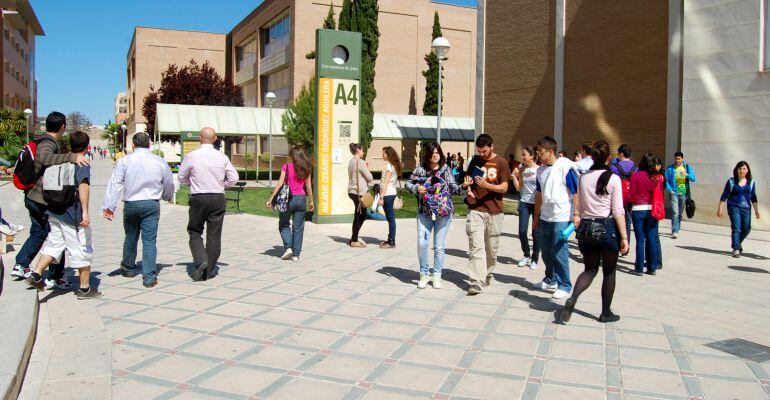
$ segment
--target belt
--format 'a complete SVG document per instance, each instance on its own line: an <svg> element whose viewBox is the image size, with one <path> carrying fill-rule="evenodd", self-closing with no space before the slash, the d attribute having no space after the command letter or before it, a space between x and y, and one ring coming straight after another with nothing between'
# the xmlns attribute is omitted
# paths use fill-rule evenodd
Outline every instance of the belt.
<svg viewBox="0 0 770 400"><path fill-rule="evenodd" d="M191 194L190 196L224 196L224 193L193 193L195 194Z"/></svg>
<svg viewBox="0 0 770 400"><path fill-rule="evenodd" d="M633 205L632 210L633 211L647 211L652 210L652 205L648 204L644 204L646 205Z"/></svg>

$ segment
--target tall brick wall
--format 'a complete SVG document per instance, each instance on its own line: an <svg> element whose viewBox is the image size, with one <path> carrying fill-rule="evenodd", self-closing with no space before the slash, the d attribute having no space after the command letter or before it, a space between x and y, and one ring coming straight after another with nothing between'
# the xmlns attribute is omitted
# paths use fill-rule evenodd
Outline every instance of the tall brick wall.
<svg viewBox="0 0 770 400"><path fill-rule="evenodd" d="M487 26L485 40L485 92L484 107L485 131L494 137L497 152L505 156L510 153L519 154L523 145L533 144L540 137L553 134L554 66L554 53L555 39L554 34L555 6L553 0L506 0L502 1L488 1L486 7Z"/></svg>
<svg viewBox="0 0 770 400"><path fill-rule="evenodd" d="M635 158L648 151L663 157L665 149L667 104L668 10L667 1L633 0L568 0L566 4L566 25L564 94L564 149L571 154L583 142L600 138L606 140L615 148L622 143L630 144Z"/></svg>

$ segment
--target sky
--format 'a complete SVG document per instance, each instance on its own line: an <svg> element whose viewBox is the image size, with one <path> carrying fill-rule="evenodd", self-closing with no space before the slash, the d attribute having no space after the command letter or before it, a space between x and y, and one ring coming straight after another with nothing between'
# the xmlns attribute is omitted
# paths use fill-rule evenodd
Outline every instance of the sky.
<svg viewBox="0 0 770 400"><path fill-rule="evenodd" d="M263 0L221 0L214 2L207 0L30 0L46 35L36 39L36 75L38 83L38 115L44 116L51 111L59 111L67 114L74 111L82 112L96 125L102 125L114 118L114 99L117 93L126 90L125 72L127 54L135 26L142 26L227 33L260 4ZM442 0L439 2L476 6L476 0Z"/></svg>

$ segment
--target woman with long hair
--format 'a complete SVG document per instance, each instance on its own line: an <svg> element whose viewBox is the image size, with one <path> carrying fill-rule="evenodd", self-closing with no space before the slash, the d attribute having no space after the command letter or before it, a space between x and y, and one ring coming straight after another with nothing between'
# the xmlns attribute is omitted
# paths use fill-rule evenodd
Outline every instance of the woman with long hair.
<svg viewBox="0 0 770 400"><path fill-rule="evenodd" d="M628 250L628 238L626 237L624 208L621 181L619 176L613 174L608 164L611 159L609 143L598 140L590 150L590 154L594 162L588 171L581 176L578 191L575 197L575 210L573 214L573 221L577 227L582 227L586 233L596 228L593 235L578 235L579 248L583 256L585 269L578 278L572 293L561 312L561 322L568 322L579 296L588 288L597 274L601 264L603 276L601 295L602 299L602 310L599 322L614 322L620 318L610 310L616 284L616 265L620 253Z"/></svg>
<svg viewBox="0 0 770 400"><path fill-rule="evenodd" d="M396 224L394 202L397 196L396 184L401 175L402 169L402 165L399 157L394 148L390 146L383 147L382 156L383 160L387 163L385 169L382 173L381 185L379 195L379 204L383 206L388 224L388 236L387 240L380 243L380 248L395 248Z"/></svg>
<svg viewBox="0 0 770 400"><path fill-rule="evenodd" d="M373 177L364 159L364 153L362 145L358 143L349 143L349 149L354 157L348 162L348 173L349 177L348 194L354 205L354 218L352 228L352 234L348 243L350 247L361 248L366 247L365 243L359 239L359 233L362 226L367 217L367 207L361 203L361 198L369 191L369 183L373 181Z"/></svg>
<svg viewBox="0 0 770 400"><path fill-rule="evenodd" d="M519 216L519 228L518 232L523 254L523 258L519 261L518 266L523 267L528 266L533 270L537 269L537 264L540 251L540 245L538 236L533 228L532 232L533 244L532 253L530 253L530 249L528 237L528 228L530 224L530 219L534 219L534 215L536 188L536 181L537 171L539 167L537 162L538 158L534 146L525 146L521 153L522 163L514 170L513 177L513 183L515 188L520 194L520 199L518 208Z"/></svg>
<svg viewBox="0 0 770 400"><path fill-rule="evenodd" d="M637 172L632 175L629 190L632 207L631 216L633 223L636 245L635 275L642 276L646 267L648 275L656 275L656 270L661 264L661 251L658 230L659 221L652 216L652 204L655 191L663 190L663 178L657 165L654 155L647 153L641 157Z"/></svg>
<svg viewBox="0 0 770 400"><path fill-rule="evenodd" d="M281 259L286 260L290 259L294 262L299 261L303 240L305 217L307 211L313 212L314 208L312 186L312 175L313 167L312 163L302 148L294 146L289 152L287 163L282 166L280 177L266 206L269 208L273 208L273 200L284 183L288 184L291 195L287 209L279 213L279 230L285 251Z"/></svg>
<svg viewBox="0 0 770 400"><path fill-rule="evenodd" d="M406 189L417 196L419 206L417 215L418 235L418 254L420 273L418 288L426 288L428 283L431 279L428 253L430 236L433 231L434 261L433 265L432 284L435 289L440 289L442 285L441 277L445 252L446 237L451 224L454 206L450 195L459 195L465 192L456 182L440 146L437 142L429 142L424 144L422 150L421 163L413 172L406 184ZM470 177L466 176L466 181L470 181Z"/></svg>
<svg viewBox="0 0 770 400"><path fill-rule="evenodd" d="M727 205L727 211L731 222L732 256L738 258L743 252L742 243L748 235L751 229L751 210L753 205L756 219L760 219L755 183L752 177L749 164L745 161L739 161L733 169L733 176L727 181L717 209L717 217L722 218L725 202Z"/></svg>

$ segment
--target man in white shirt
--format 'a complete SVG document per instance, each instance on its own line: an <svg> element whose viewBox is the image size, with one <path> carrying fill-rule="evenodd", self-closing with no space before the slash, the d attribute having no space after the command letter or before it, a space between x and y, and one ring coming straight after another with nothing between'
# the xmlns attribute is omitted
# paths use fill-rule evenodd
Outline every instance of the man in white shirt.
<svg viewBox="0 0 770 400"><path fill-rule="evenodd" d="M122 275L126 277L135 277L137 245L140 233L143 245L142 264L143 285L149 289L157 284L157 271L156 264L157 252L156 241L160 212L160 199L170 201L175 191L172 173L166 161L149 151L150 139L147 133L142 132L134 135L133 139L134 151L118 160L107 188L102 206L104 217L110 221L114 220L114 212L122 195L125 202L123 219L125 235L121 268Z"/></svg>
<svg viewBox="0 0 770 400"><path fill-rule="evenodd" d="M577 171L581 176L590 170L594 163L591 156L591 148L594 144L591 142L587 142L582 145L580 150L582 157L579 161L576 162Z"/></svg>
<svg viewBox="0 0 770 400"><path fill-rule="evenodd" d="M201 147L185 156L181 165L178 176L181 182L190 186L191 195L190 199L189 218L187 229L189 236L189 244L193 258L194 269L191 275L194 281L206 280L214 277L213 271L221 252L221 236L226 206L224 190L238 182L238 174L226 155L212 146L217 140L216 133L213 128L206 127L201 130L200 135ZM206 230L206 241L205 246L202 237L205 224Z"/></svg>

